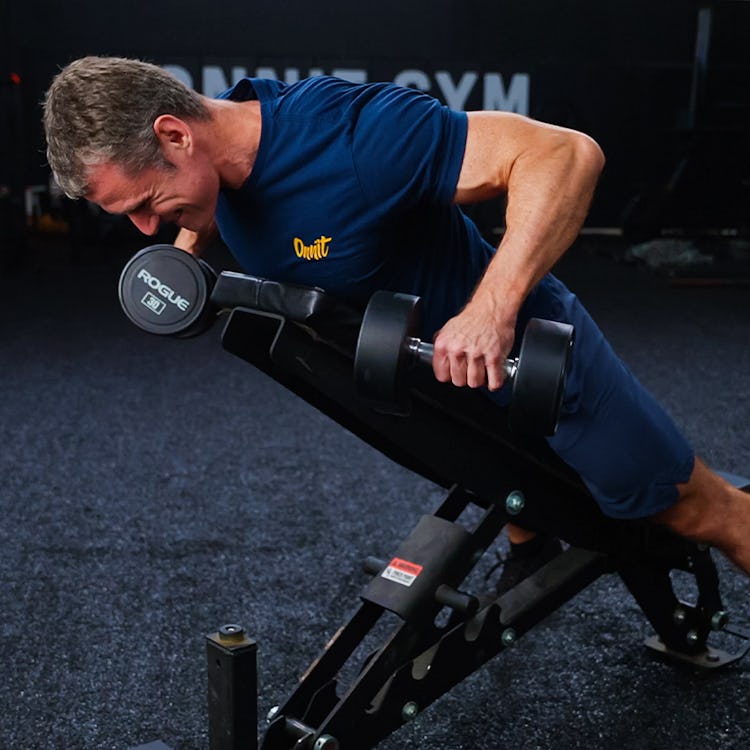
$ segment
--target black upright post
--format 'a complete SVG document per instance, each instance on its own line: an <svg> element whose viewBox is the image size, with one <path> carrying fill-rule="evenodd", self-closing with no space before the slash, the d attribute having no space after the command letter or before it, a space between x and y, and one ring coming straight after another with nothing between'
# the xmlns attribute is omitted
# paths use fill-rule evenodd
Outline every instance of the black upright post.
<svg viewBox="0 0 750 750"><path fill-rule="evenodd" d="M257 750L257 643L247 637L240 625L224 625L218 632L207 636L208 698L209 728L209 750Z"/></svg>

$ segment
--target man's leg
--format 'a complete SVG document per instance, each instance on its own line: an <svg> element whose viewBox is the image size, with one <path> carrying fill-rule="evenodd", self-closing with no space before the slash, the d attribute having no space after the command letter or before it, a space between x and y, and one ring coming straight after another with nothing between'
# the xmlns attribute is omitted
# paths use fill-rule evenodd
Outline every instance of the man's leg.
<svg viewBox="0 0 750 750"><path fill-rule="evenodd" d="M533 574L543 566L559 555L563 548L559 540L544 533L540 534L523 528L512 523L507 523L504 529L510 544L508 554L504 556L498 551L498 562L487 575L488 590L493 590L496 595L501 595L513 588L520 582ZM489 584L497 568L501 568L501 573L495 582Z"/></svg>
<svg viewBox="0 0 750 750"><path fill-rule="evenodd" d="M678 485L679 499L673 506L654 515L653 520L668 527L675 532L692 540L715 546L747 574L750 575L750 495L736 488L706 467L702 461L697 459L688 483Z"/></svg>
<svg viewBox="0 0 750 750"><path fill-rule="evenodd" d="M520 545L537 537L537 533L523 528L509 522L505 527L505 531L511 544Z"/></svg>
<svg viewBox="0 0 750 750"><path fill-rule="evenodd" d="M552 276L548 276L529 297L519 318L519 331L531 315L570 322L576 327L576 336L558 433L548 441L553 450L578 472L606 516L625 519L651 519L688 538L715 546L750 576L750 496L734 488L695 458L692 448L657 401L643 387L614 352L600 330L574 295ZM490 395L503 405L501 391Z"/></svg>

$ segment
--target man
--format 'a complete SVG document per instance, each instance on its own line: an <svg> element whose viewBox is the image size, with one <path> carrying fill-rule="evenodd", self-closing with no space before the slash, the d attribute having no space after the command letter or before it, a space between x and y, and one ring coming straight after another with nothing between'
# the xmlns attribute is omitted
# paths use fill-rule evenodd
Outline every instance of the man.
<svg viewBox="0 0 750 750"><path fill-rule="evenodd" d="M246 78L217 100L198 96L157 66L115 58L85 58L69 65L55 78L46 96L44 117L49 162L61 187L72 197L85 197L110 212L126 215L149 236L165 221L179 225L177 246L199 254L217 229L247 272L284 281L318 285L361 308L375 289L388 288L420 295L426 304L423 335L434 336L434 369L437 379L484 390L488 397L507 404L502 365L529 316L547 317L575 324L577 337L558 431L549 444L577 470L606 515L623 518L650 518L685 536L717 547L750 574L750 499L705 467L660 407L620 362L578 300L549 271L576 237L586 215L604 160L598 145L582 134L501 112L454 113L423 94L388 84L355 85L328 77L291 84ZM506 195L506 231L495 252L457 206ZM512 526L510 542L540 544L530 533Z"/></svg>

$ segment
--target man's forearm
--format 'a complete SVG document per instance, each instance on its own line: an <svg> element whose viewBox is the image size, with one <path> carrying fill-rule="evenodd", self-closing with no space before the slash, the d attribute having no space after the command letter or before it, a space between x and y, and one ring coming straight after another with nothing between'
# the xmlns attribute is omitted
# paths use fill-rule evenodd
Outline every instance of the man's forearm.
<svg viewBox="0 0 750 750"><path fill-rule="evenodd" d="M563 144L555 155L546 154L542 162L533 154L520 157L514 165L508 184L508 202L506 212L506 231L496 253L472 297L476 302L486 295L503 299L503 309L517 311L530 291L555 264L575 240L585 220L603 164L603 155L594 142L584 137Z"/></svg>
<svg viewBox="0 0 750 750"><path fill-rule="evenodd" d="M582 134L501 113L480 113L470 119L466 151L454 200L458 203L486 200L503 192L507 194L506 231L497 251L463 310L447 322L436 335L433 368L439 380L477 387L486 383L491 390L499 388L504 378L502 363L512 348L518 312L528 294L574 241L585 219L605 158L595 142Z"/></svg>

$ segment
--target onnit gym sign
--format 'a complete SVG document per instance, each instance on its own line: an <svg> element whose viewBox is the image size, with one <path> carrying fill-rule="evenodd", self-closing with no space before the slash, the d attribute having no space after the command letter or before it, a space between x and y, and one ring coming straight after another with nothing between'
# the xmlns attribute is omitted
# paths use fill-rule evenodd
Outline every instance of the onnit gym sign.
<svg viewBox="0 0 750 750"><path fill-rule="evenodd" d="M516 112L525 115L529 115L530 75L526 73L517 73L507 78L497 72L481 72L474 70L466 70L456 74L445 70L429 71L413 68L400 70L387 78L372 78L366 69L334 67L327 70L320 68L311 68L304 70L298 67L258 67L251 71L248 67L240 65L203 65L197 80L193 73L183 65L168 64L164 67L189 86L210 97L215 96L246 76L283 80L288 83L293 83L307 77L329 74L355 82L366 82L370 80L392 80L400 85L412 87L432 94L444 101L451 109L466 110L470 97L476 104L475 108Z"/></svg>

